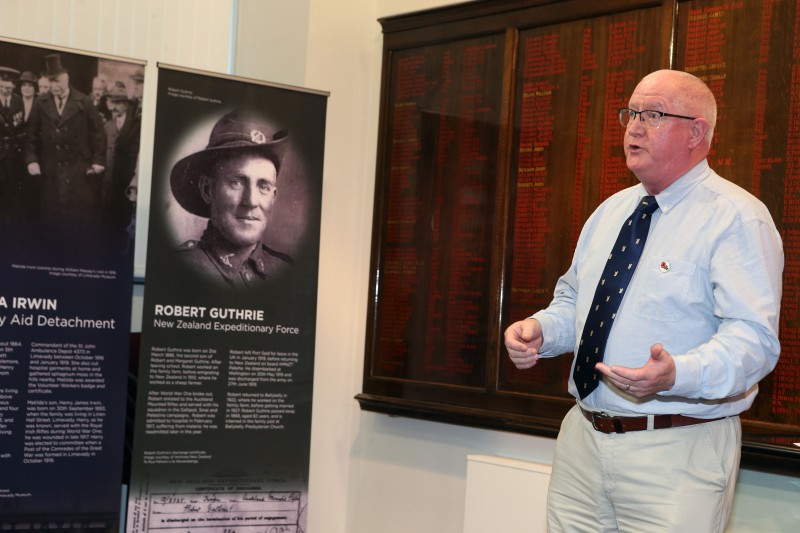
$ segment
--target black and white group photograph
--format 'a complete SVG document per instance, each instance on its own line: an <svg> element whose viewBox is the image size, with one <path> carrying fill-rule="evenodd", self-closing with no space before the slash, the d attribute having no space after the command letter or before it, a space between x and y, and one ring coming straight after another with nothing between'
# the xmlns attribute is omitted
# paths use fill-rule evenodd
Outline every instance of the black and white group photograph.
<svg viewBox="0 0 800 533"><path fill-rule="evenodd" d="M14 231L2 232L1 240L20 252L22 258L34 258L41 248L48 248L48 256L71 257L80 265L87 256L99 261L102 255L132 255L135 232L135 195L143 102L144 67L138 64L0 41L0 177L2 218L0 224Z"/></svg>

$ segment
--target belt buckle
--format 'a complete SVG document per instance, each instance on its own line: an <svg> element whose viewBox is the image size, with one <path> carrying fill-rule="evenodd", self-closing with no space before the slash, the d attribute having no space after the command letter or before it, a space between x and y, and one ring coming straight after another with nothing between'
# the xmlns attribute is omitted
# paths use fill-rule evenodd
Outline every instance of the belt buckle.
<svg viewBox="0 0 800 533"><path fill-rule="evenodd" d="M594 430L603 432L604 430L598 427L596 419L600 418L601 419L608 419L613 418L605 412L591 412L592 416L591 419Z"/></svg>

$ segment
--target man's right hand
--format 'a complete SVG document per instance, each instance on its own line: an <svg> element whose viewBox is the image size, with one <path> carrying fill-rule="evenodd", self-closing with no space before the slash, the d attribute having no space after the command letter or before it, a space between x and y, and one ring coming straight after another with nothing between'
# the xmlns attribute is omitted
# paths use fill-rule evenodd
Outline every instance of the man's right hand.
<svg viewBox="0 0 800 533"><path fill-rule="evenodd" d="M504 335L505 345L509 353L510 358L517 368L522 369L527 369L533 367L537 362L539 358L538 351L542 344L543 337L540 323L535 319L530 318L516 322L507 328Z"/></svg>
<svg viewBox="0 0 800 533"><path fill-rule="evenodd" d="M30 162L27 167L29 175L33 176L37 176L41 175L41 170L39 164L36 162Z"/></svg>

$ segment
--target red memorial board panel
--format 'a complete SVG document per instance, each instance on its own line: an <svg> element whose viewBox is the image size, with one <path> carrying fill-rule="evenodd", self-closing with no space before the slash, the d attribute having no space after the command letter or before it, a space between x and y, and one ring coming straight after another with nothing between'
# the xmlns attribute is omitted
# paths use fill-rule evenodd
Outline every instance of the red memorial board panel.
<svg viewBox="0 0 800 533"><path fill-rule="evenodd" d="M676 68L689 71L707 82L717 96L719 112L717 130L709 161L718 173L746 188L763 200L770 210L784 240L785 265L780 330L782 352L778 366L760 385L760 393L751 409L743 414L745 440L787 446L800 441L800 320L798 313L798 291L800 287L800 160L800 44L800 10L795 0L716 0L679 3L678 28L685 28L678 36L676 51Z"/></svg>
<svg viewBox="0 0 800 533"><path fill-rule="evenodd" d="M626 106L628 97L640 78L658 65L660 50L651 44L653 33L658 31L659 10L650 9L520 31L514 150L512 166L513 200L509 258L507 323L519 320L548 305L557 280L568 267L582 225L595 206L615 192L636 182L627 169L622 148L623 131L618 122L618 108ZM535 372L517 370L506 356L500 366L500 389L540 395L568 397L566 387L571 357L539 360Z"/></svg>
<svg viewBox="0 0 800 533"><path fill-rule="evenodd" d="M385 200L385 217L382 222L383 254L379 265L378 296L372 377L408 380L478 387L484 384L490 287L489 282L495 197L494 173L497 161L504 38L503 34L470 40L399 51L392 55L391 111L388 126L390 134L386 173L389 177Z"/></svg>

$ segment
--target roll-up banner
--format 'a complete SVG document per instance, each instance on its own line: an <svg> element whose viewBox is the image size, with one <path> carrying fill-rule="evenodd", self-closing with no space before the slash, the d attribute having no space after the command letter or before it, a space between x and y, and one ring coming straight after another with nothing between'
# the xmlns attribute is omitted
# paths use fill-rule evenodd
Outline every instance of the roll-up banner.
<svg viewBox="0 0 800 533"><path fill-rule="evenodd" d="M150 531L304 532L308 484L324 141L327 93L159 65L153 170L138 387L127 527L130 533Z"/></svg>
<svg viewBox="0 0 800 533"><path fill-rule="evenodd" d="M115 531L119 530L130 331L136 172L140 140L143 63L2 39L0 43L0 530L74 530Z"/></svg>

